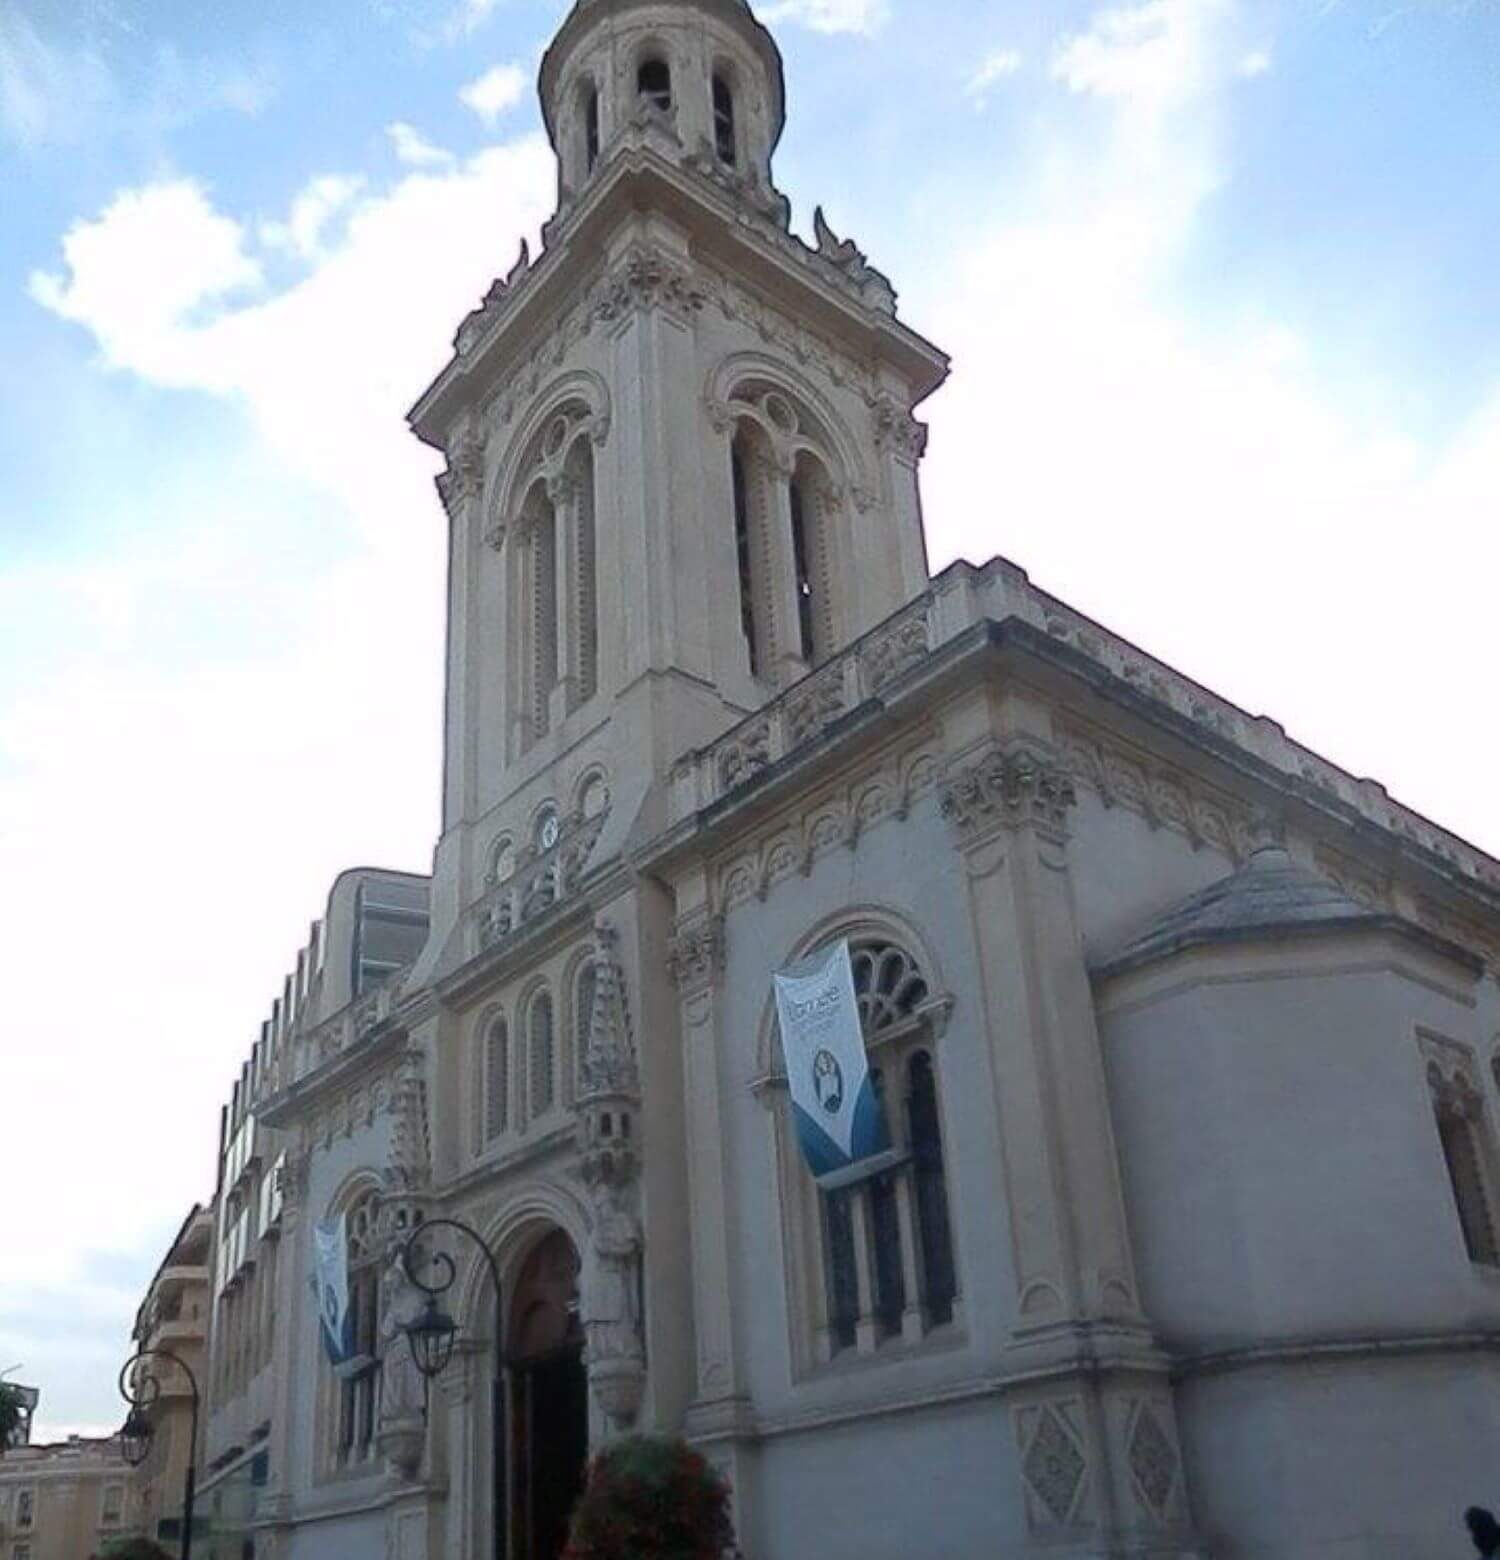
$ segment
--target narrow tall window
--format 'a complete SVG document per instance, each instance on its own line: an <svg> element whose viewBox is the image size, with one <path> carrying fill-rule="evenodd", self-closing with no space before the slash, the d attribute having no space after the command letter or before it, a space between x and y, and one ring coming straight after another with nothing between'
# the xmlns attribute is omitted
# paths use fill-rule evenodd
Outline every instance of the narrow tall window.
<svg viewBox="0 0 1500 1560"><path fill-rule="evenodd" d="M712 83L713 108L716 152L721 162L731 168L737 166L737 149L734 99L732 90L727 81L721 74L715 74Z"/></svg>
<svg viewBox="0 0 1500 1560"><path fill-rule="evenodd" d="M582 704L594 697L598 686L598 605L594 474L593 456L586 439L578 444L571 468L575 495L573 502L573 577L574 591L576 678L575 704Z"/></svg>
<svg viewBox="0 0 1500 1560"><path fill-rule="evenodd" d="M921 1266L922 1298L932 1326L951 1322L957 1290L948 1208L935 1075L930 1055L922 1050L910 1058L907 1103L909 1143L913 1161Z"/></svg>
<svg viewBox="0 0 1500 1560"><path fill-rule="evenodd" d="M789 491L792 535L801 655L804 661L811 663L815 657L814 591L806 522L806 504L802 482L795 477L791 482Z"/></svg>
<svg viewBox="0 0 1500 1560"><path fill-rule="evenodd" d="M491 1142L507 1131L509 1125L510 1057L509 1029L505 1017L497 1017L492 1021L486 1037L485 1054L484 1107L485 1142Z"/></svg>
<svg viewBox="0 0 1500 1560"><path fill-rule="evenodd" d="M740 595L741 626L748 650L750 670L753 676L760 675L760 660L753 585L753 558L748 486L745 456L737 441L732 447L731 458L735 533Z"/></svg>
<svg viewBox="0 0 1500 1560"><path fill-rule="evenodd" d="M549 993L542 991L534 998L530 1008L529 1025L530 1036L529 1065L531 1091L530 1114L534 1120L552 1109L555 1098L555 1050L552 1001Z"/></svg>
<svg viewBox="0 0 1500 1560"><path fill-rule="evenodd" d="M591 83L586 86L583 107L583 119L586 172L592 172L597 163L600 149L600 106L598 89Z"/></svg>
<svg viewBox="0 0 1500 1560"><path fill-rule="evenodd" d="M643 62L638 69L638 91L642 100L664 113L670 113L672 108L672 89L670 68L664 60L653 58Z"/></svg>
<svg viewBox="0 0 1500 1560"><path fill-rule="evenodd" d="M1468 1255L1473 1263L1491 1266L1500 1265L1500 1246L1497 1241L1484 1170L1477 1122L1463 1112L1439 1105L1437 1122L1440 1138Z"/></svg>
<svg viewBox="0 0 1500 1560"><path fill-rule="evenodd" d="M533 737L545 734L550 727L550 696L558 675L558 656L556 614L556 528L555 513L549 504L538 515L531 528L531 648L532 694L530 716Z"/></svg>

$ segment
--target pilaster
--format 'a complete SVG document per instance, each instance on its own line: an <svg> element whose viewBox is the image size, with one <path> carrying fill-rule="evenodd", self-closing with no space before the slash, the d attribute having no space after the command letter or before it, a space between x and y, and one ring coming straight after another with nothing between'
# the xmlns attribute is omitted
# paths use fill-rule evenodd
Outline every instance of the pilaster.
<svg viewBox="0 0 1500 1560"><path fill-rule="evenodd" d="M1069 876L1069 820L1077 798L1072 777L1049 743L1025 729L1024 712L983 704L950 721L951 757L942 789L942 809L960 853L979 951L983 1007L994 1075L1015 1278L1011 1348L1015 1370L1035 1373L1038 1384L1013 1399L1011 1410L1029 1529L1069 1554L1164 1555L1195 1554L1167 1360L1158 1349L1140 1305L1098 1032Z"/></svg>
<svg viewBox="0 0 1500 1560"><path fill-rule="evenodd" d="M720 994L725 966L724 922L705 903L678 916L669 953L669 967L680 1001L697 1377L696 1396L687 1416L686 1433L694 1440L712 1445L714 1458L735 1490L737 1528L746 1532L750 1520L746 1505L749 1487L747 1438L753 1427L752 1410L743 1379L736 1329L734 1268L720 1070L723 1041Z"/></svg>

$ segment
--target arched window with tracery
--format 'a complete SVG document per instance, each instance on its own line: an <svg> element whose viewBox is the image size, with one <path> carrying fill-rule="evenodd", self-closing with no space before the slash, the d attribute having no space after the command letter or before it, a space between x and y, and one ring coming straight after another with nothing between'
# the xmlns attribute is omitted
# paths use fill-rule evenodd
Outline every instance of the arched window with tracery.
<svg viewBox="0 0 1500 1560"><path fill-rule="evenodd" d="M775 387L750 382L737 387L727 406L733 428L729 451L731 500L738 579L739 621L752 674L784 685L830 657L840 647L843 625L837 592L837 534L842 523L830 441L816 418Z"/></svg>
<svg viewBox="0 0 1500 1560"><path fill-rule="evenodd" d="M522 751L550 731L557 722L594 697L597 691L599 650L596 468L592 443L599 418L581 398L564 401L529 447L520 467L525 473L511 573L519 641L515 660L520 672L514 683Z"/></svg>
<svg viewBox="0 0 1500 1560"><path fill-rule="evenodd" d="M552 1110L556 1097L555 1035L552 996L543 988L532 998L528 1011L528 1067L530 1086L530 1114L533 1120Z"/></svg>
<svg viewBox="0 0 1500 1560"><path fill-rule="evenodd" d="M351 1342L349 1358L335 1370L325 1359L322 1397L325 1407L320 1471L325 1478L376 1463L380 1369L378 1355L379 1278L382 1251L378 1191L372 1187L359 1192L344 1211L348 1296L348 1336Z"/></svg>
<svg viewBox="0 0 1500 1560"><path fill-rule="evenodd" d="M812 1259L805 1286L815 1363L846 1353L871 1354L891 1345L912 1344L957 1320L959 1289L949 1208L937 1068L934 1051L935 1023L947 1004L935 1000L924 971L906 946L883 935L851 938L851 963L875 1095L884 1114L893 1152L868 1175L831 1191L817 1187L801 1162L792 1131L783 1132L784 1172L796 1175L802 1187L808 1238L799 1243Z"/></svg>

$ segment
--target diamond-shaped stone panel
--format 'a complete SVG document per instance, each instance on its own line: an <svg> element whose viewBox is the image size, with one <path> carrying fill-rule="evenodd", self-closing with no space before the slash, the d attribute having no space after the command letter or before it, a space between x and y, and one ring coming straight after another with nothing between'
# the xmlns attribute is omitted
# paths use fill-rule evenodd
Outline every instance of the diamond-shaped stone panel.
<svg viewBox="0 0 1500 1560"><path fill-rule="evenodd" d="M1075 1440L1051 1408L1044 1410L1023 1464L1026 1478L1055 1521L1062 1524L1070 1517L1086 1468L1086 1461Z"/></svg>
<svg viewBox="0 0 1500 1560"><path fill-rule="evenodd" d="M1176 1451L1150 1406L1143 1405L1137 1418L1129 1446L1130 1466L1140 1493L1156 1517L1164 1517L1177 1477L1179 1465Z"/></svg>

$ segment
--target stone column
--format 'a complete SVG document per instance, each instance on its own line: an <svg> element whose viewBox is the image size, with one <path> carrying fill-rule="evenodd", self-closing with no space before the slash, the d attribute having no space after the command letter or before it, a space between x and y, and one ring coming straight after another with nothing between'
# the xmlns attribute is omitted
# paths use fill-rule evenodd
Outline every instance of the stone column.
<svg viewBox="0 0 1500 1560"><path fill-rule="evenodd" d="M482 527L481 512L485 465L485 442L476 428L467 425L456 434L448 452L446 473L438 480L439 491L450 521L448 601L447 687L448 691L444 763L443 828L465 815L473 798L474 764L473 741L476 689L473 676L478 617L477 600L476 540Z"/></svg>
<svg viewBox="0 0 1500 1560"><path fill-rule="evenodd" d="M1068 820L1076 799L1072 778L1046 743L1027 736L996 737L991 730L948 765L941 805L961 852L982 973L981 997L994 1073L1016 1286L1012 1300L1014 1369L1039 1379L1011 1399L1029 1526L1066 1554L1194 1555L1168 1366L1140 1308L1099 1038L1068 868Z"/></svg>

